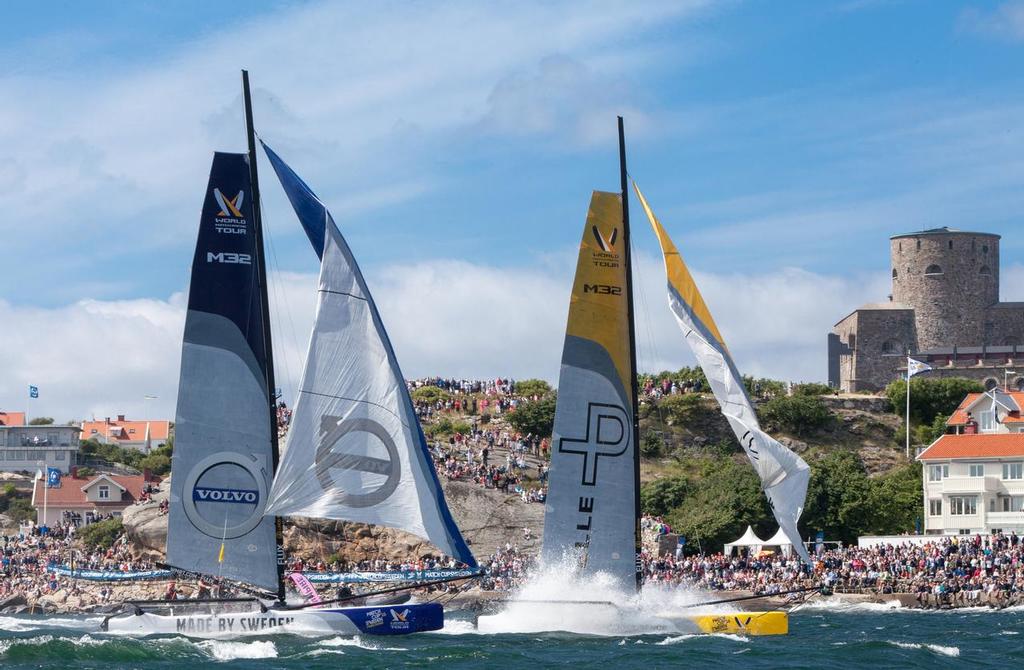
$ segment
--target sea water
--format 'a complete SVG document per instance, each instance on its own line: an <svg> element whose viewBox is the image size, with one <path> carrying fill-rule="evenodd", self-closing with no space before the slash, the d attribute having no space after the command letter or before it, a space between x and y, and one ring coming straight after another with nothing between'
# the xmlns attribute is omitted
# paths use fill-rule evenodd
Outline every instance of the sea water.
<svg viewBox="0 0 1024 670"><path fill-rule="evenodd" d="M645 670L693 665L720 668L1013 668L1024 662L1024 608L995 611L980 609L948 611L921 611L901 609L893 605L845 605L837 600L820 598L792 613L789 636L755 637L683 633L597 634L477 632L468 613L450 613L447 627L441 632L399 637L270 635L234 641L202 641L173 635L137 640L100 633L100 617L0 617L0 668L30 668L54 670L132 668L151 670L208 667L313 670L347 668L537 668L560 667Z"/></svg>

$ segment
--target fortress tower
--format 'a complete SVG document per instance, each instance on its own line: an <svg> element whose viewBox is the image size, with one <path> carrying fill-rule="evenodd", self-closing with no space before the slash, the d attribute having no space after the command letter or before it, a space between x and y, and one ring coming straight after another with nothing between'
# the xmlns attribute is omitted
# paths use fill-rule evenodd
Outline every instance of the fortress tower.
<svg viewBox="0 0 1024 670"><path fill-rule="evenodd" d="M890 240L892 292L886 302L863 305L837 323L828 338L829 382L847 392L876 392L905 372L907 354L929 363L935 369L930 376L963 376L980 379L989 387L1006 382L1024 389L1024 303L999 303L999 235L940 228L893 236ZM1019 375L1015 369L1015 358L1021 368Z"/></svg>
<svg viewBox="0 0 1024 670"><path fill-rule="evenodd" d="M991 307L999 302L999 236L995 234L964 232L943 228L915 233L893 236L890 241L892 288L892 301L914 309L918 349L926 350L959 344L968 345L1002 344L991 341L992 325L987 318Z"/></svg>

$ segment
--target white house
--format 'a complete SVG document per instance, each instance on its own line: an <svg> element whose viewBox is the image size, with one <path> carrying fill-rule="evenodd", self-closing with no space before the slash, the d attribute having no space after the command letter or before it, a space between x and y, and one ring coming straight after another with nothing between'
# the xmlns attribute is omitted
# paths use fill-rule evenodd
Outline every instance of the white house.
<svg viewBox="0 0 1024 670"><path fill-rule="evenodd" d="M1024 392L1006 392L999 388L982 393L969 394L946 423L953 432L943 435L917 456L923 464L924 529L926 534L943 534L947 535L1017 531L1024 532L1024 419L1021 415L1021 407L1024 403Z"/></svg>
<svg viewBox="0 0 1024 670"><path fill-rule="evenodd" d="M130 506L143 500L147 491L158 485L160 480L145 473L141 475L127 475L99 474L79 477L76 467L71 475L61 478L59 487L47 488L45 478L36 481L33 492L32 504L37 514L36 522L40 525L56 525L67 521L81 526L106 515L119 516Z"/></svg>
<svg viewBox="0 0 1024 670"><path fill-rule="evenodd" d="M82 430L77 426L39 425L0 425L0 471L33 473L44 465L58 468L66 474L76 462L80 444L79 436Z"/></svg>

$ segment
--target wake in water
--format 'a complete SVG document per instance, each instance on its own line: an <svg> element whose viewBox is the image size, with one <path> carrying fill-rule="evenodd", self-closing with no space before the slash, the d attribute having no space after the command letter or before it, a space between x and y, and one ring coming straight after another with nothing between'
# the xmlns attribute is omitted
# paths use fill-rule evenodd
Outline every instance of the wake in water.
<svg viewBox="0 0 1024 670"><path fill-rule="evenodd" d="M581 580L569 565L558 565L537 570L514 594L498 614L479 616L478 632L490 634L511 633L567 632L603 636L628 636L665 633L697 633L697 628L687 616L698 614L714 614L724 610L711 605L693 606L711 599L709 594L684 589L649 585L640 593L623 589L617 580L604 573L598 573Z"/></svg>

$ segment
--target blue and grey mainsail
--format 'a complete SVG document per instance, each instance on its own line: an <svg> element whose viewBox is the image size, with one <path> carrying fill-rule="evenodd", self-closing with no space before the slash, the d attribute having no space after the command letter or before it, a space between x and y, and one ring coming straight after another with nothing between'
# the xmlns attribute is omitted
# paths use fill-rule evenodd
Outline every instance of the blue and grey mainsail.
<svg viewBox="0 0 1024 670"><path fill-rule="evenodd" d="M473 567L477 564L451 516L401 372L375 304L349 248L327 209L306 184L264 143L265 150L321 262L317 312L284 453L273 485L267 514L292 515L363 522L402 529L428 540L447 554Z"/></svg>
<svg viewBox="0 0 1024 670"><path fill-rule="evenodd" d="M176 568L225 577L276 590L277 579L274 519L263 516L272 478L269 396L266 381L266 352L263 340L263 308L260 297L248 159L247 154L215 153L204 203L193 264L184 336L175 430L166 561Z"/></svg>
<svg viewBox="0 0 1024 670"><path fill-rule="evenodd" d="M571 298L558 387L558 396L554 423L542 559L547 566L567 561L583 574L606 573L618 580L623 587L632 587L636 580L636 481L634 464L632 364L628 319L626 265L621 194L594 191L583 234Z"/></svg>

